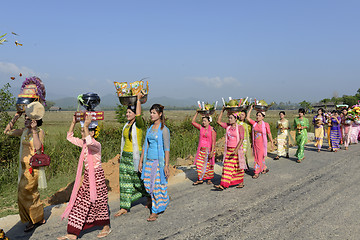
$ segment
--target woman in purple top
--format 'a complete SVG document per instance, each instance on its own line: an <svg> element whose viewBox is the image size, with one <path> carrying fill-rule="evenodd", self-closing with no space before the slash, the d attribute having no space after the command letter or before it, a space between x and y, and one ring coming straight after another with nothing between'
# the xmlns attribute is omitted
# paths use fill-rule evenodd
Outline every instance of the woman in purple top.
<svg viewBox="0 0 360 240"><path fill-rule="evenodd" d="M335 110L332 111L331 122L330 136L331 146L331 151L337 152L339 150L340 146L339 147L340 143L341 136L340 129L341 119L339 116L339 112Z"/></svg>

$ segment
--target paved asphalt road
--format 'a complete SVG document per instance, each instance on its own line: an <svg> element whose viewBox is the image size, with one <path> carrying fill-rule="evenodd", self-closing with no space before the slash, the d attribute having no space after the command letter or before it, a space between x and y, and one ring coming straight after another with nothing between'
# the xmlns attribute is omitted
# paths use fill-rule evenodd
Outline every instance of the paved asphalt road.
<svg viewBox="0 0 360 240"><path fill-rule="evenodd" d="M159 216L158 221L149 223L146 220L149 214L148 210L144 206L144 200L136 204L128 214L116 219L113 217L118 208L118 200L110 201L112 233L105 239L360 239L360 144L351 145L348 151L341 150L337 153L324 151L318 154L312 145L307 145L305 153L306 159L300 164L295 162L295 158L275 160L267 159L267 164L270 170L268 174L262 175L257 179L252 179L250 175L245 175L245 188L241 189L231 188L221 192L213 191L212 186L207 185L191 186L192 180L196 179L195 170L186 170L186 176L191 178L169 187L169 193L171 201L165 213ZM60 221L59 216L63 209L54 208L47 208L47 224L38 228L31 234L23 234L24 225L20 223L5 229L10 239L54 239L65 234L67 221ZM91 230L82 235L80 239L95 239L99 230ZM221 167L217 165L215 183L220 183ZM291 149L292 157L296 149Z"/></svg>

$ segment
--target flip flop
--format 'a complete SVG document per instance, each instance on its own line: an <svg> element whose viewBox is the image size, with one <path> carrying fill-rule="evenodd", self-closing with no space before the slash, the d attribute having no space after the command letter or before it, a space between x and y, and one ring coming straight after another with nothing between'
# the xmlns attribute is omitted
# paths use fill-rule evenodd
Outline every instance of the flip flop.
<svg viewBox="0 0 360 240"><path fill-rule="evenodd" d="M214 184L210 181L211 180L207 181L208 186L209 185Z"/></svg>
<svg viewBox="0 0 360 240"><path fill-rule="evenodd" d="M267 170L263 170L261 173L261 174L265 174L269 172L269 169L265 169Z"/></svg>
<svg viewBox="0 0 360 240"><path fill-rule="evenodd" d="M64 236L58 237L57 240L74 240L78 238L70 238L66 235Z"/></svg>
<svg viewBox="0 0 360 240"><path fill-rule="evenodd" d="M242 183L240 183L240 184L235 187L237 188L244 188L244 184Z"/></svg>
<svg viewBox="0 0 360 240"><path fill-rule="evenodd" d="M226 189L220 185L214 185L215 190L218 191L222 191Z"/></svg>
<svg viewBox="0 0 360 240"><path fill-rule="evenodd" d="M251 177L254 179L255 179L259 178L259 174L256 174Z"/></svg>
<svg viewBox="0 0 360 240"><path fill-rule="evenodd" d="M119 210L114 216L115 218L128 213L128 211L124 212L122 212L120 213L121 210Z"/></svg>
<svg viewBox="0 0 360 240"><path fill-rule="evenodd" d="M156 221L158 217L158 215L150 215L148 219L146 220L149 222Z"/></svg>
<svg viewBox="0 0 360 240"><path fill-rule="evenodd" d="M110 229L106 231L103 230L101 231L100 232L97 236L97 238L103 238L107 236L111 233L112 230Z"/></svg>
<svg viewBox="0 0 360 240"><path fill-rule="evenodd" d="M280 158L281 157L277 156L273 159L275 160L279 160Z"/></svg>
<svg viewBox="0 0 360 240"><path fill-rule="evenodd" d="M194 186L205 183L202 181L197 181L193 183Z"/></svg>

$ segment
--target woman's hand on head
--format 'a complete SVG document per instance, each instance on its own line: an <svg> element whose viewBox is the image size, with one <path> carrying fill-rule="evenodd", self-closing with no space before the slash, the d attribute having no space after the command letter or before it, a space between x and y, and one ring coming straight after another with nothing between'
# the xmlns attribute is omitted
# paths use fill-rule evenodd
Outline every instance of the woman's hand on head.
<svg viewBox="0 0 360 240"><path fill-rule="evenodd" d="M92 120L92 115L91 117L90 113L86 113L85 118L84 127L88 128Z"/></svg>

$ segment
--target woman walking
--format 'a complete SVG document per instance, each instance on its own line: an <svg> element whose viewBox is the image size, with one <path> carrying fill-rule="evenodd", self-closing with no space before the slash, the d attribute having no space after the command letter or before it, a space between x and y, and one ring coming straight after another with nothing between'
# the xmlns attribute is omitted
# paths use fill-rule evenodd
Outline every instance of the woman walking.
<svg viewBox="0 0 360 240"><path fill-rule="evenodd" d="M142 150L142 141L143 129L145 128L145 124L141 114L141 104L140 100L143 95L138 93L136 106L128 106L126 113L126 117L128 121L123 128L121 142L121 152L119 162L119 174L120 196L120 210L114 215L117 217L127 213L131 207L131 203L139 199L144 196L148 197L147 207L151 208L151 201L150 196L146 193L144 185L141 179L141 175L138 171L139 167L140 154Z"/></svg>
<svg viewBox="0 0 360 240"><path fill-rule="evenodd" d="M304 152L304 147L308 139L307 136L307 130L309 126L309 122L307 118L305 118L305 109L301 108L298 111L298 117L294 119L294 127L296 130L296 142L298 146L297 153L296 151L295 157L297 157L297 163L301 163L301 161L305 159Z"/></svg>
<svg viewBox="0 0 360 240"><path fill-rule="evenodd" d="M265 112L256 112L256 121L252 120L250 116L253 106L251 105L250 109L247 115L247 120L252 126L253 151L254 155L254 159L255 163L254 162L255 173L252 178L257 179L260 173L265 174L270 171L265 164L265 158L267 155L267 136L269 139L273 150L274 147L273 140L271 133L270 127L268 123L263 121L265 117Z"/></svg>
<svg viewBox="0 0 360 240"><path fill-rule="evenodd" d="M285 120L285 113L284 111L280 111L279 116L280 118L277 122L276 128L278 129L277 136L277 147L278 147L277 151L277 155L274 159L274 160L278 160L280 157L284 157L289 158L289 131L288 133L289 126L289 122L286 118Z"/></svg>
<svg viewBox="0 0 360 240"><path fill-rule="evenodd" d="M199 142L197 153L194 162L195 163L198 175L198 180L192 184L195 185L201 184L205 181L207 181L207 184L212 184L211 180L214 176L215 154L216 133L214 129L210 125L213 119L209 116L202 116L202 125L198 124L196 120L198 113L197 111L192 120L192 125L200 131Z"/></svg>
<svg viewBox="0 0 360 240"><path fill-rule="evenodd" d="M105 183L105 176L101 164L101 144L93 138L98 130L96 122L91 122L91 115L86 115L81 131L82 139L76 138L73 132L76 122L76 118L74 116L67 135L67 140L73 144L82 148L81 154L79 159L76 178L70 200L67 207L61 217L63 219L68 216L67 235L57 238L58 240L75 239L80 235L81 231L96 226L103 226L103 230L96 237L101 238L105 237L111 233L108 204L108 194L107 187ZM83 166L85 166L85 169L82 184L81 182Z"/></svg>
<svg viewBox="0 0 360 240"><path fill-rule="evenodd" d="M350 139L351 127L352 122L349 118L348 120L347 117L348 109L346 108L342 109L343 117L341 121L343 134L342 133L343 138L343 142L344 144L345 150L348 150L348 147L350 143Z"/></svg>
<svg viewBox="0 0 360 240"><path fill-rule="evenodd" d="M330 138L331 142L331 151L336 152L340 149L340 142L341 136L340 127L341 119L339 116L339 115L338 111L334 110L332 111L331 122Z"/></svg>
<svg viewBox="0 0 360 240"><path fill-rule="evenodd" d="M23 231L27 232L32 231L38 226L45 223L44 214L44 208L40 198L38 187L41 175L39 168L32 168L30 165L30 160L33 155L41 153L41 149L44 141L44 131L39 128L42 124L42 120L32 120L27 116L25 114L25 121L24 128L20 129L13 129L14 126L17 120L21 117L22 113L18 112L11 121L10 121L5 129L4 134L12 136L20 137L19 169L18 184L18 205L20 218L23 223L28 223Z"/></svg>
<svg viewBox="0 0 360 240"><path fill-rule="evenodd" d="M317 116L316 114L313 119L313 124L315 128L315 134L314 132L315 138L315 148L316 146L318 150L316 151L320 152L323 144L323 140L325 133L324 129L324 125L326 122L326 120L324 116L324 110L321 108L319 108L317 112Z"/></svg>
<svg viewBox="0 0 360 240"><path fill-rule="evenodd" d="M239 114L238 112L238 117L237 124L243 126L244 130L244 138L243 142L241 146L242 151L243 151L247 167L248 168L244 170L247 171L249 170L248 157L247 155L250 148L251 143L250 139L251 131L251 126L250 124L246 122L246 116L247 114L246 110L242 110Z"/></svg>
<svg viewBox="0 0 360 240"><path fill-rule="evenodd" d="M243 188L244 186L243 180L244 176L244 169L247 169L243 151L241 147L244 139L244 128L237 124L237 118L236 113L230 113L228 117L228 124L221 121L225 108L223 108L219 116L218 115L217 123L226 130L225 137L225 144L223 164L223 170L220 185L213 185L216 189L221 191L231 186L237 185L237 188Z"/></svg>
<svg viewBox="0 0 360 240"><path fill-rule="evenodd" d="M144 185L147 192L151 197L152 202L151 213L147 221L156 221L160 213L164 212L169 202L169 197L167 193L167 180L169 176L170 133L168 128L165 125L165 118L163 112L164 107L159 104L154 104L150 109L150 117L153 124L148 128L145 139L139 163L139 171L142 173L140 178L144 181Z"/></svg>

